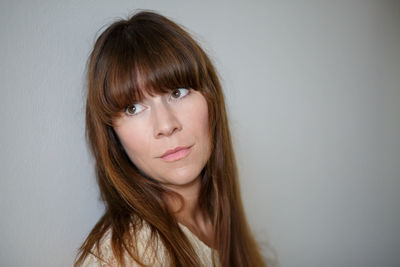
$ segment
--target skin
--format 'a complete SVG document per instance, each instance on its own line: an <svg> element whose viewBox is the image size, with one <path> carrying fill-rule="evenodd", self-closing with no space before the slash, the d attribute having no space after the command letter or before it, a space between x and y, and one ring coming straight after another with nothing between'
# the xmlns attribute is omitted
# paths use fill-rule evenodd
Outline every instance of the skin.
<svg viewBox="0 0 400 267"><path fill-rule="evenodd" d="M113 122L115 131L131 161L143 172L150 177L157 180L165 186L181 195L185 201L183 207L172 198L168 204L175 213L177 220L186 226L201 240L208 246L212 246L212 226L208 217L199 210L198 197L200 189L200 173L209 159L211 152L208 119L208 109L206 100L201 93L192 89L179 88L171 91L172 93L152 96L147 95L143 101L130 106ZM161 156L168 150L183 146L189 146L189 152L184 158L170 162L165 161Z"/></svg>

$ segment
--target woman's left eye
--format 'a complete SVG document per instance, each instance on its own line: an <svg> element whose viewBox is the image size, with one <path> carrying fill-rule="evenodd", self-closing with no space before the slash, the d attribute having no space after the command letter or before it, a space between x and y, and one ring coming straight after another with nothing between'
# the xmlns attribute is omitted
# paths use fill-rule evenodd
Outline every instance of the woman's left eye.
<svg viewBox="0 0 400 267"><path fill-rule="evenodd" d="M182 98L188 94L189 93L189 89L183 88L179 88L172 90L171 95L171 97L177 99Z"/></svg>

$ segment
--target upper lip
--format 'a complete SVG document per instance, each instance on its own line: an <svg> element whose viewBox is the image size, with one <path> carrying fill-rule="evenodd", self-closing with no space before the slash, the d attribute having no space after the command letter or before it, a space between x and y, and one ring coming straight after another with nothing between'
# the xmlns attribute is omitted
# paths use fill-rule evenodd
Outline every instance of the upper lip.
<svg viewBox="0 0 400 267"><path fill-rule="evenodd" d="M181 147L176 147L176 148L165 151L163 155L160 157L164 157L166 156L177 152L183 149L186 149L191 147L189 146L179 146Z"/></svg>

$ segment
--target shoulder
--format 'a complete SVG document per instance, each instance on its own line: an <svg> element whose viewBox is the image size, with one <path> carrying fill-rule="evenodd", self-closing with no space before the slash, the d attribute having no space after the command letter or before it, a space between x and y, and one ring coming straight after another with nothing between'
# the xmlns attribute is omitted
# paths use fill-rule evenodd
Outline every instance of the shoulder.
<svg viewBox="0 0 400 267"><path fill-rule="evenodd" d="M158 236L153 236L149 225L144 221L139 227L133 228L132 224L130 228L130 232L134 246L133 250L131 252L144 264L151 266L166 266L168 258L166 255L166 250L162 242ZM99 245L92 248L91 254L86 257L81 266L97 266L102 267L119 266L113 252L111 242L112 234L112 230L108 229L107 231L99 242ZM140 266L125 250L124 259L127 266Z"/></svg>
<svg viewBox="0 0 400 267"><path fill-rule="evenodd" d="M101 267L112 266L116 266L118 265L116 260L113 254L111 244L111 229L109 229L104 235L100 241L98 246L94 246L90 252L90 254L86 257L81 266L97 266Z"/></svg>

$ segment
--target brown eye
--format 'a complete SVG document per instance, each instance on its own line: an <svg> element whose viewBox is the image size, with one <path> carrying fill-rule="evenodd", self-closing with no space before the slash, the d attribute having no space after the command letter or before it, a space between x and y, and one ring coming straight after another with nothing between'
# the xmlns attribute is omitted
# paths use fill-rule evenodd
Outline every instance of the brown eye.
<svg viewBox="0 0 400 267"><path fill-rule="evenodd" d="M136 109L135 105L131 105L127 107L126 110L127 113L132 115L133 114L135 113Z"/></svg>
<svg viewBox="0 0 400 267"><path fill-rule="evenodd" d="M173 89L172 96L172 97L177 98L179 98L181 96L181 92L177 89L175 89L174 91Z"/></svg>
<svg viewBox="0 0 400 267"><path fill-rule="evenodd" d="M126 108L125 113L129 116L136 115L144 110L145 108L142 104L136 103L138 104L134 104L130 105Z"/></svg>
<svg viewBox="0 0 400 267"><path fill-rule="evenodd" d="M177 99L182 98L188 94L189 92L189 90L185 88L177 88L172 91L171 96L172 97Z"/></svg>

